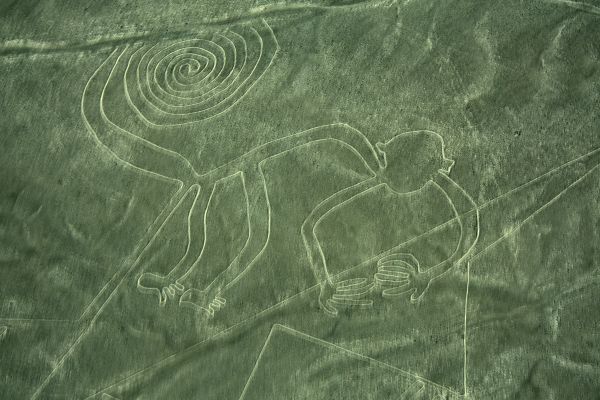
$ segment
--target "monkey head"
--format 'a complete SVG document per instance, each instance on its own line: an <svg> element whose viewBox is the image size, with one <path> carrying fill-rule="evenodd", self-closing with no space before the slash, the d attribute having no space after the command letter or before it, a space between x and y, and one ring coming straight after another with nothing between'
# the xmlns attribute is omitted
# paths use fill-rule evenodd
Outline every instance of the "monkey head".
<svg viewBox="0 0 600 400"><path fill-rule="evenodd" d="M449 174L455 161L446 158L444 152L444 145L442 137L438 134L430 131L415 131L399 134L385 143L379 142L375 145L383 160L383 167L380 173L380 177L394 192L405 193L420 189L438 173Z"/></svg>

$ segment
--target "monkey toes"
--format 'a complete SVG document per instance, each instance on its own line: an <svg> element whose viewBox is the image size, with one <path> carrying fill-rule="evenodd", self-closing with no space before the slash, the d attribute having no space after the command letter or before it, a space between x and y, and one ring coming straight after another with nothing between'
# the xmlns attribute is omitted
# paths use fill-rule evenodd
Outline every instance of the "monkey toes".
<svg viewBox="0 0 600 400"><path fill-rule="evenodd" d="M212 297L208 292L192 288L185 291L182 295L179 302L180 306L187 307L205 313L207 316L212 317L219 310L224 307L227 300L219 296Z"/></svg>
<svg viewBox="0 0 600 400"><path fill-rule="evenodd" d="M168 277L152 273L142 273L138 279L137 284L138 289L141 293L148 294L156 294L159 298L159 303L161 306L165 304L168 298L173 299L176 294L182 294L185 288L180 284L176 282L171 282Z"/></svg>

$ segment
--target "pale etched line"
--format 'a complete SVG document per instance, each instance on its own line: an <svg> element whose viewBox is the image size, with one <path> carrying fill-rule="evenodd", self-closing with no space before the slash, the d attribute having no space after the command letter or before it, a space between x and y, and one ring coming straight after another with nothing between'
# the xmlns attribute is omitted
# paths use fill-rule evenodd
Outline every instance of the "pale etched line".
<svg viewBox="0 0 600 400"><path fill-rule="evenodd" d="M165 57L157 62L152 72L152 79L149 78L150 66L146 65L146 81L150 81L156 85L156 90L165 96L180 100L190 98L181 95L188 93L193 93L195 89L187 87L191 85L197 85L210 77L212 69L208 70L211 65L209 58L200 54L205 50L196 46L188 46L171 51L169 54L170 59ZM193 76L190 77L180 76L183 66L188 66L188 72L193 72ZM164 69L162 80L159 76L161 69ZM199 88L195 91L202 91ZM198 80L198 77L203 77ZM175 86L179 87L176 90ZM203 64L204 66L200 69Z"/></svg>
<svg viewBox="0 0 600 400"><path fill-rule="evenodd" d="M6 326L0 326L0 341L2 341L6 336L8 331L8 327Z"/></svg>
<svg viewBox="0 0 600 400"><path fill-rule="evenodd" d="M154 227L158 224L159 220L164 222L158 227L157 231L149 240L142 251L143 252L153 241L156 236L161 232L166 220L168 220L169 216L173 214L178 207L183 201L187 194L192 188L188 189L181 197L179 194L183 188L179 188L171 198L165 207L161 210L153 221L146 230L142 238L132 253L136 254L146 237L152 232ZM111 284L114 280L118 273L118 271L103 287L88 306L85 309L80 316L77 321L81 321L85 319L93 306L104 292ZM167 218L162 215L169 210L173 203L177 203L172 208Z"/></svg>
<svg viewBox="0 0 600 400"><path fill-rule="evenodd" d="M313 145L326 140L345 147L349 149L356 154L368 170L372 170L361 154L354 147L343 141L329 137L321 139L309 138L298 143L294 142L287 144L290 138L293 139L298 136L292 135L282 140L278 139L259 147L260 148L269 148L270 143L286 142L286 150L281 150L277 147L272 151L266 152L273 155L264 157L258 164L258 168L260 175L260 183L265 197L264 201L267 207L267 231L265 240L260 250L255 254L252 257L244 267L244 271L238 274L227 284L221 290L226 290L244 277L247 272L251 269L255 262L263 253L270 242L271 222L271 215L272 211L267 187L263 167L266 162L275 158L282 157L295 149L305 146ZM220 272L217 276L208 286L205 291L209 290L215 283L219 279L225 274L232 269L233 265L239 265L239 260L245 252L249 251L247 246L251 245L253 228L249 217L248 219L249 231L248 237L242 250L226 269ZM343 127L345 129L349 129L352 134L359 135L368 145L368 141L361 132L351 129L346 125L334 124L332 125L315 128L302 132L298 135L310 134L313 131L333 126ZM175 283L181 287L185 287L182 283L187 276L201 259L202 253L201 255L184 276L178 279ZM249 210L249 196L246 186L246 179L242 171L242 179L244 194L247 200L247 210ZM223 175L227 176L230 171L226 169L219 176ZM209 172L205 175L210 175L216 170L222 171L220 167L215 170ZM206 232L206 222L204 222L204 231ZM369 146L372 154L374 154L374 150ZM235 169L242 168L236 166ZM251 151L245 155L252 153ZM234 175L241 171L237 171Z"/></svg>
<svg viewBox="0 0 600 400"><path fill-rule="evenodd" d="M327 202L332 200L335 196L343 192L352 191L355 187L359 187L360 185L364 185L364 180L354 185L348 187L330 196L317 205L313 211L308 215L303 224L312 219L315 211L319 208L319 206ZM313 227L312 232L313 235L316 235L316 229L318 226L320 221L332 212L339 207L334 207L327 212L317 220ZM380 188L384 186L384 184L377 184L363 192L359 193L359 197L362 193L367 194L372 191L375 191ZM321 260L325 260L325 256L321 246L318 246L319 254ZM354 196L339 204L339 206L344 205L352 201L356 196ZM309 246L308 240L306 239L305 235L302 235L304 245L307 249ZM326 265L325 263L325 270L328 277L329 275ZM375 174L373 177L368 179L375 179Z"/></svg>
<svg viewBox="0 0 600 400"><path fill-rule="evenodd" d="M316 345L334 350L350 357L387 370L409 379L428 384L439 389L447 391L460 396L461 395L452 389L429 380L414 373L404 370L385 362L380 361L370 357L355 352L343 347L289 327L279 324L274 324L268 336L251 373L247 381L239 400L243 399L251 382L254 377L263 354L269 343L272 336L277 330L291 335L300 339ZM423 389L423 385L419 391Z"/></svg>
<svg viewBox="0 0 600 400"><path fill-rule="evenodd" d="M390 0L383 0L381 1L371 1L349 4L327 5L304 3L288 3L280 1L251 8L243 13L222 18L204 19L202 23L209 24L224 24L260 17L264 18L273 15L275 16L282 13L310 12L327 11L335 11L340 10L344 11L376 9L383 7L390 8Z"/></svg>
<svg viewBox="0 0 600 400"><path fill-rule="evenodd" d="M105 393L103 393L101 399L99 400L121 400L118 398Z"/></svg>
<svg viewBox="0 0 600 400"><path fill-rule="evenodd" d="M208 212L212 203L213 197L215 195L217 188L217 182L212 186L212 190L207 201L205 209L200 211L204 212L203 213L203 243L201 251L197 259L201 259L204 252L206 248L207 236L207 224ZM191 241L191 210L188 219L188 247L186 251L186 256L190 247L189 245ZM179 283L179 281L184 279L193 270L193 266L174 282Z"/></svg>
<svg viewBox="0 0 600 400"><path fill-rule="evenodd" d="M410 383L406 389L402 393L399 398L399 400L414 400L419 398L420 394L424 391L425 387L425 382L422 380L415 380Z"/></svg>
<svg viewBox="0 0 600 400"><path fill-rule="evenodd" d="M235 85L242 75L248 61L248 50L246 40L238 33L231 30L227 32L233 37L237 37L241 46L239 50L238 48L232 39L224 35L219 35L231 43L231 45L233 56L233 63L230 72L219 85L207 92L203 92L203 96L209 95L212 90L216 89L215 96L225 92ZM240 58L238 53L243 53L243 61L240 65ZM223 83L228 83L222 88ZM229 78L229 83L226 82Z"/></svg>
<svg viewBox="0 0 600 400"><path fill-rule="evenodd" d="M268 36L274 46L273 52L268 63L260 74L248 84L248 87L242 92L240 96L233 101L228 107L217 113L204 119L211 119L221 115L226 112L242 100L261 79L271 67L280 49L277 39L268 23L264 19L260 19L268 32ZM263 57L263 51L264 41L262 36L257 32L255 28L251 27L260 40L260 57L251 73L253 75L262 55ZM238 87L236 91L243 87L246 81L245 79Z"/></svg>
<svg viewBox="0 0 600 400"><path fill-rule="evenodd" d="M562 4L577 10L582 11L599 16L600 16L600 7L596 6L592 4L582 2L565 0L548 0L549 3Z"/></svg>
<svg viewBox="0 0 600 400"><path fill-rule="evenodd" d="M465 294L464 317L463 344L463 387L464 397L467 398L469 393L467 383L467 365L468 361L467 356L467 330L468 308L469 287L470 283L470 265L471 261L467 261L466 264L467 271L466 272L466 290Z"/></svg>
<svg viewBox="0 0 600 400"><path fill-rule="evenodd" d="M492 249L500 243L504 239L520 230L524 224L528 222L551 205L557 201L569 190L578 184L595 171L600 165L596 165L583 175L575 181L570 184L565 189L555 196L553 198L531 214L509 231L504 234L499 238L495 241L482 250L475 254L471 259L471 261L475 261L483 255L488 251Z"/></svg>
<svg viewBox="0 0 600 400"><path fill-rule="evenodd" d="M97 394L114 387L127 380L143 374L152 369L160 368L160 366L181 355L194 351L205 343L220 336L224 335L255 320L268 313L276 309L280 308L310 292L319 288L318 283L301 291L296 294L277 303L238 323L194 344L187 348L172 354L155 363L136 372L102 389L94 394L90 398ZM429 231L419 236L420 237L426 236L428 233L432 233L453 222L452 219L443 224L433 228ZM369 260L350 268L350 270L361 267L373 261ZM419 238L415 238L404 242L409 243ZM334 276L343 274L345 271L332 275ZM389 253L383 251L382 255ZM402 244L397 246L402 246ZM372 258L376 259L377 257Z"/></svg>
<svg viewBox="0 0 600 400"><path fill-rule="evenodd" d="M566 162L558 166L553 168L546 172L516 187L511 189L504 193L494 198L483 203L485 205L493 203L491 202L496 202L510 195L515 192L520 190L545 178L560 170L565 168L582 160L598 153L600 153L600 147L592 150L584 154Z"/></svg>
<svg viewBox="0 0 600 400"><path fill-rule="evenodd" d="M222 34L217 33L214 37L219 37L228 42L233 54L233 63L229 69L228 74L216 85L208 90L204 87L200 85L213 74L214 67L210 72L206 71L209 66L208 59L192 51L206 51L203 48L190 46L182 48L178 48L167 55L157 62L152 74L153 80L149 79L150 62L146 68L146 86L156 86L156 90L161 94L175 100L190 100L209 95L211 92L217 90L222 83L227 81L237 70L239 75L244 67L238 69L237 58L237 49L234 42L229 38ZM179 60L195 59L197 57L205 58L206 64L202 70L196 73L204 78L187 83L180 81L179 75L175 71ZM164 69L163 79L165 88L160 84L161 81L157 75L161 65L168 60L168 64ZM187 105L176 105L167 103L157 95L157 100L161 102L164 106L183 107ZM171 81L181 88L177 89L172 86ZM224 59L224 65L228 64L226 56ZM175 55L173 54L185 51L184 53ZM196 105L199 103L187 104L189 105ZM214 78L220 78L219 74ZM243 44L245 45L244 39L242 38Z"/></svg>
<svg viewBox="0 0 600 400"><path fill-rule="evenodd" d="M486 201L476 208L480 211L494 204L518 191L522 190L531 185L551 175L560 170L567 168L573 164L600 152L600 148L596 148L591 151L566 162L522 184ZM425 233L398 245L382 254L386 254L401 248L406 245L411 243L416 240L420 239L423 235L433 233L444 228L457 220L453 218L433 228L429 231ZM365 262L365 264L376 260L379 256L375 256ZM462 215L467 215L476 211L474 209ZM479 254L478 251L475 255Z"/></svg>
<svg viewBox="0 0 600 400"><path fill-rule="evenodd" d="M154 81L157 85L160 81L157 78L156 73L159 68L159 64L165 62L171 58L165 72L165 84L169 83L167 72L171 70L171 75L173 82L180 88L175 90L175 98L180 98L183 93L196 93L202 96L207 96L235 74L237 63L237 50L234 42L229 38L223 34L216 32L213 36L211 40L215 45L219 39L222 43L217 45L223 50L223 67L220 72L214 76L212 82L216 82L213 87L207 90L207 87L197 87L205 78L199 80L195 77L189 78L182 80L185 77L175 73L175 67L181 64L174 63L174 59L170 57L165 57L158 63L154 69ZM193 56L196 53L189 52L197 48L191 48L187 52L181 55ZM228 52L233 55L233 61L227 57ZM192 98L200 97L196 95ZM170 89L174 89L171 85ZM208 77L208 74L203 75Z"/></svg>
<svg viewBox="0 0 600 400"><path fill-rule="evenodd" d="M153 89L158 82L155 75L151 73L152 68L155 58L160 57L164 51L166 53L156 64L153 70L156 74L156 70L163 61L175 57L175 53L184 52L181 56L188 57L192 54L189 50L197 50L208 53L209 57L212 61L212 69L196 84L211 83L211 80L219 77L225 68L226 64L226 53L224 49L213 41L199 38L179 41L153 54L147 63L143 61L152 51L156 45L149 49L142 57L137 66L137 86L140 93L152 108L159 112L176 115L186 115L190 113L173 113L165 110L166 107L183 108L189 106L185 105L173 105L165 102L158 94L154 93ZM206 48L194 46L178 47L189 42L207 43L216 47L222 55L218 57L211 51ZM144 73L145 79L140 76L140 69L143 69L142 65L145 65L146 72ZM144 91L144 87L152 99L160 105L156 105L148 97ZM175 47L174 51L166 52L171 48ZM217 70L219 64L221 64L221 69ZM175 90L176 93L180 93L180 90ZM197 104L189 104L190 107Z"/></svg>
<svg viewBox="0 0 600 400"><path fill-rule="evenodd" d="M24 38L11 39L0 42L0 55L9 54L36 53L48 53L66 51L77 51L93 49L100 47L112 47L122 45L132 41L169 37L177 37L190 34L188 26L182 23L178 25L169 25L181 30L165 33L162 25L159 32L144 31L132 33L126 32L101 36L85 41L68 41L64 40L52 41L47 41ZM326 10L345 9L378 8L382 6L388 7L389 0L385 0L377 2L337 5L321 5L301 3L275 3L251 8L244 12L222 17L210 18L203 18L194 22L208 27L213 26L224 26L234 23L240 23L246 21L251 21L258 18L264 19L272 14L276 14L284 12L321 11Z"/></svg>
<svg viewBox="0 0 600 400"><path fill-rule="evenodd" d="M224 291L244 277L254 264L257 259L263 254L270 240L271 228L271 215L272 211L267 187L263 169L264 163L275 158L282 156L297 148L314 144L325 140L340 144L348 148L356 154L363 162L366 168L370 169L361 154L352 146L340 140L328 137L323 139L314 139L309 136L307 140L302 140L298 143L294 142L286 146L286 150L281 151L277 146L273 152L268 151L267 154L276 153L262 159L258 164L258 168L260 175L260 183L264 194L267 211L266 215L267 219L267 229L266 238L261 248L244 267L244 270L236 276L227 284L223 288ZM271 143L276 143L287 142L291 139L312 133L314 131L332 126L342 127L348 129L347 125L334 124L311 129L292 136L287 138L274 140L247 153L246 156L259 149L268 149ZM249 232L248 239L242 250L229 266L217 276L209 286L211 286L225 273L231 269L234 264L238 262L242 254L247 251L247 248L252 239L252 224L249 222ZM210 175L217 171L226 176L231 172L228 168L219 167L214 170L207 173L204 176ZM367 139L358 130L350 130L351 133L359 135L368 144ZM244 175L242 175L246 199L250 199L246 187ZM181 285L181 280L176 282ZM237 171L238 167L232 168ZM236 160L241 160L244 156Z"/></svg>
<svg viewBox="0 0 600 400"><path fill-rule="evenodd" d="M232 280L228 284L224 286L223 290L226 290L244 276L265 251L269 243L271 235L272 211L271 205L268 193L268 189L266 183L263 171L261 167L262 161L259 165L259 171L262 178L262 184L265 195L266 204L267 208L267 236L265 242L263 246L260 250L252 259L244 271L239 274ZM249 237L250 239L251 232L249 232Z"/></svg>
<svg viewBox="0 0 600 400"><path fill-rule="evenodd" d="M194 39L182 40L175 42L153 54L151 58L146 62L141 62L137 69L138 83L145 81L148 88L151 88L153 82L157 83L160 82L156 74L160 66L168 61L165 71L165 83L169 85L168 73L170 70L174 83L183 87L188 85L184 82L179 80L178 76L173 68L179 64L173 64L175 57L186 58L186 57L199 56L206 59L207 63L202 71L204 71L203 78L194 83L201 84L213 76L220 76L226 65L226 53L224 48L213 40L202 38L196 38ZM145 80L140 78L141 64L145 64ZM165 86L175 93L183 92L184 90L167 85ZM222 54L219 58L210 48L214 47ZM222 63L221 70L217 71L217 68L222 58ZM168 92L163 92L167 95L172 94ZM208 46L201 46L204 42ZM210 70L205 70L210 66ZM205 54L204 56L199 54Z"/></svg>
<svg viewBox="0 0 600 400"><path fill-rule="evenodd" d="M446 224L451 222L455 220L454 218L446 223L441 225L440 228L445 226ZM492 203L492 201L488 201L484 206L486 206ZM533 180L529 183L535 182L535 181L540 178L537 178ZM567 163L564 165L569 165L570 163L571 162ZM479 237L479 232L478 230L477 237ZM520 188L525 187L522 184ZM504 196L504 195L497 197L500 198ZM512 191L510 191L506 193L510 193ZM475 210L478 214L478 210ZM479 219L479 215L476 217ZM463 192L465 191L461 189ZM414 239L418 239L418 236L417 238ZM376 258L375 256L373 259ZM371 261L372 259L368 260ZM472 202L473 204L475 203L473 202ZM543 174L546 175L548 174ZM467 255L468 257L468 252Z"/></svg>
<svg viewBox="0 0 600 400"><path fill-rule="evenodd" d="M208 90L203 87L196 89L190 88L186 90L178 91L172 88L166 75L168 71L165 69L165 85L171 92L165 91L158 84L157 88L172 98L181 100L183 99L192 100L204 99L212 93L213 97L219 95L225 92L234 86L244 71L248 58L248 50L244 37L233 31L229 31L231 35L238 38L242 51L239 51L232 39L224 35L220 34L214 35L221 37L230 42L233 55L233 63L230 67L228 75L221 80L218 84ZM238 52L244 53L243 62L239 64ZM174 74L174 68L171 73L174 81L178 75ZM196 96L192 94L199 91L200 95ZM199 82L194 82L194 85L198 86ZM197 102L192 105L202 104ZM184 92L188 96L183 96Z"/></svg>
<svg viewBox="0 0 600 400"><path fill-rule="evenodd" d="M464 350L464 386L465 396L468 396L467 383L467 349L466 345L467 341L467 319L468 311L467 306L468 296L470 263L474 261L499 244L503 240L519 231L524 225L557 201L568 191L586 179L590 175L594 173L600 166L600 165L596 165L579 178L566 187L565 189L555 196L549 201L536 210L522 221L515 227L482 250L474 255L467 263L467 290L465 300L465 324L464 341L465 345Z"/></svg>
<svg viewBox="0 0 600 400"><path fill-rule="evenodd" d="M214 73L217 66L217 58L212 52L202 47L193 46L177 47L185 43L208 42L206 39L188 39L178 41L154 53L147 62L143 61L159 46L160 43L155 44L144 53L136 67L136 86L139 88L143 84L140 82L146 82L145 86L151 89L153 81L160 82L156 77L157 69L169 56L184 58L192 56L192 54L201 58L205 58L207 62L204 68L204 77L196 83L201 84L206 80L210 78ZM156 66L154 72L153 80L150 79L151 66L155 58L160 56L162 52L166 52L171 47L176 49L166 54L166 56L156 62ZM160 86L158 86L159 91L163 92L163 95L177 97L175 94L168 92ZM166 87L175 93L180 91L170 86L170 79L165 80ZM147 66L144 74L145 79L142 78L143 65ZM158 101L162 100L150 90L150 92ZM189 50L197 50L200 54L189 53ZM165 77L169 70L167 65L165 72ZM172 73L175 78L176 75L173 69ZM175 55L177 52L184 52L184 53ZM211 70L207 71L205 70L210 66ZM167 103L163 103L164 106L170 105Z"/></svg>
<svg viewBox="0 0 600 400"><path fill-rule="evenodd" d="M275 324L271 329L263 346L256 361L247 381L244 387L240 396L239 400L243 400L244 398L250 383L254 377L259 365L264 353L267 348L275 329Z"/></svg>
<svg viewBox="0 0 600 400"><path fill-rule="evenodd" d="M468 302L468 295L470 279L470 262L469 258L474 251L475 247L479 240L481 227L480 220L480 208L472 198L461 186L457 185L458 189L463 192L464 196L469 199L474 208L476 216L476 235L474 241L466 252L455 264L461 264L465 259L467 268L466 275L467 280L465 294L464 317L463 348L463 389L464 395L466 398L468 392L467 387L467 322L468 314L467 310ZM461 218L457 215L458 213L452 201L443 189L438 186L446 196L450 202L453 208L455 214L455 218L459 223L461 231L461 240L464 232ZM461 242L460 239L455 252L457 252Z"/></svg>
<svg viewBox="0 0 600 400"><path fill-rule="evenodd" d="M29 323L40 322L61 323L76 323L80 320L76 319L59 319L39 318L0 318L0 322L13 323Z"/></svg>
<svg viewBox="0 0 600 400"><path fill-rule="evenodd" d="M229 94L210 107L186 113L175 113L164 110L156 106L153 102L149 100L144 90L139 89L137 95L141 96L143 103L152 109L156 113L169 117L188 117L193 119L180 122L171 122L157 123L150 120L151 116L144 114L132 97L127 80L128 72L132 58L130 59L124 76L125 82L125 92L127 100L130 106L139 118L147 125L153 128L162 128L166 126L180 126L189 124L214 118L228 111L250 92L253 86L258 82L271 66L279 50L279 46L276 38L271 28L264 19L262 21L264 26L268 31L268 35L274 46L273 53L270 58L268 64L259 71L257 69L265 56L264 40L261 34L253 27L249 27L257 37L260 45L260 49L258 57L254 66L246 78ZM140 79L139 74L140 63L137 67L138 84ZM212 112L220 109L224 108L217 112Z"/></svg>
<svg viewBox="0 0 600 400"><path fill-rule="evenodd" d="M148 119L135 103L132 98L129 89L128 77L131 64L134 59L135 53L129 60L123 77L126 97L129 104L138 117L145 123L153 127L157 127L164 126L161 124L156 124L148 120ZM140 69L144 58L159 44L156 44L146 51L141 58L136 67L136 82L132 83L133 87L144 102L146 104L153 108L157 112L163 112L168 115L170 114L157 107L153 104L149 100L141 87L140 81L142 81ZM204 49L213 60L213 69L207 76L213 73L216 65L216 57L207 50ZM205 40L203 39L190 39L186 41ZM179 42L171 45L170 47L176 46ZM152 57L154 57L161 52L159 52ZM188 123L196 122L198 121L191 121ZM146 72L146 76L148 76L148 72ZM148 63L147 68L150 67ZM185 40L180 42L186 42ZM139 48L136 52L140 50Z"/></svg>
<svg viewBox="0 0 600 400"><path fill-rule="evenodd" d="M214 60L213 67L200 81L187 84L179 81L174 68L172 71L174 79L172 83L183 88L175 89L175 93L182 94L190 91L193 89L185 89L182 87L196 86L202 89L209 88L208 92L212 91L218 84L218 80L227 66L226 50L213 41L203 40L201 41L216 45L222 55L218 58L214 53L202 47L189 47L177 48L171 52L166 54L156 65L153 70L155 75L161 63L176 56L175 53L184 52L183 54L177 54L185 60L194 54L190 52L195 49L208 52ZM154 105L151 100L149 105L153 107L158 112L164 112L171 115L184 115L192 114L192 112L177 112L167 111L167 108L185 109L203 105L206 100L179 105L177 104L170 104L163 100L158 94L154 93L154 87L160 88L159 82L155 76L151 80L152 61L159 56L161 52L157 52L146 64L145 85L147 92L158 105ZM138 82L138 86L142 92L143 82ZM184 98L187 100L195 100L197 97ZM178 46L182 41L173 45ZM193 41L200 41L199 38ZM220 70L217 69L220 64ZM139 69L141 65L137 65ZM214 83L215 87L211 87ZM199 85L206 84L203 86Z"/></svg>
<svg viewBox="0 0 600 400"><path fill-rule="evenodd" d="M92 319L92 321L90 325L79 337L66 355L61 360L57 366L57 369L63 362L66 357L70 352L79 342L83 336L84 333L88 332L97 317L101 312L105 305L109 302L112 296L116 291L116 287L115 289L109 296L106 301L100 308L96 314ZM119 60L123 55L125 53L125 49L119 56L116 63L115 64L111 70L109 77L106 82L102 91L101 99L100 104L100 110L103 118L107 122L111 123L109 119L106 116L104 112L103 103L104 94L109 81L110 81L111 77L115 70L116 66L117 65L118 65ZM37 393L38 395L44 385L51 377L55 372L56 370L55 368L51 373L46 380L34 395L34 399L35 398ZM84 91L84 96L82 96L82 105L84 101L85 92L86 93L87 92L87 88L92 78L94 78L99 69L103 67L106 62L106 60L99 68L96 72L90 79L90 81L88 81L88 85L86 85L86 91ZM83 110L83 106L82 107L82 113L86 122L88 126L92 131L91 126L87 120L85 113ZM150 173L150 172L141 168L133 166L135 168L137 168L148 173ZM109 58L116 53L114 51ZM98 140L97 135L96 135L94 131L94 135ZM178 191L181 190L182 186L181 185ZM264 178L263 180L263 185L265 185ZM117 286L117 289L119 285L122 280L121 280ZM121 130L125 133L127 131ZM182 185L181 181L178 182ZM165 149L159 148L160 149L164 150ZM125 277L127 274L126 272ZM158 175L161 176L163 175ZM270 223L269 226L270 228ZM262 249L261 252L262 254ZM254 261L253 259L252 262Z"/></svg>

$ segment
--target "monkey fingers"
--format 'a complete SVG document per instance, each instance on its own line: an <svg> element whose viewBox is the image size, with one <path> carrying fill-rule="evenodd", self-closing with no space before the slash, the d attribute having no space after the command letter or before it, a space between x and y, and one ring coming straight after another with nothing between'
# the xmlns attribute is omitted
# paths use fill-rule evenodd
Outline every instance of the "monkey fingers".
<svg viewBox="0 0 600 400"><path fill-rule="evenodd" d="M137 281L137 286L138 290L142 293L157 294L159 298L159 303L161 306L165 304L167 299L167 293L164 289L169 283L165 276L147 272L141 274Z"/></svg>
<svg viewBox="0 0 600 400"><path fill-rule="evenodd" d="M368 284L368 279L366 278L352 278L354 279L350 279L342 281L341 281L335 284L336 289L350 289L356 287L360 287L364 286Z"/></svg>
<svg viewBox="0 0 600 400"><path fill-rule="evenodd" d="M408 282L409 276L405 269L401 267L391 266L382 266L378 268L378 272L374 275L375 281L378 285L383 286L397 286L405 282Z"/></svg>
<svg viewBox="0 0 600 400"><path fill-rule="evenodd" d="M340 282L336 286L336 290L331 299L331 302L336 305L340 305L356 307L368 307L372 305L374 301L365 299L365 297L369 295L374 285L365 278L358 278Z"/></svg>
<svg viewBox="0 0 600 400"><path fill-rule="evenodd" d="M373 304L373 300L361 299L338 299L334 296L332 299L328 300L329 304L334 307L342 307L363 308L370 308Z"/></svg>
<svg viewBox="0 0 600 400"><path fill-rule="evenodd" d="M331 299L329 299L324 302L320 300L319 302L323 310L326 314L330 316L335 317L338 315L338 311Z"/></svg>
<svg viewBox="0 0 600 400"><path fill-rule="evenodd" d="M161 307L165 305L168 298L168 296L166 292L163 287L163 289L159 291L159 306L161 306Z"/></svg>
<svg viewBox="0 0 600 400"><path fill-rule="evenodd" d="M163 288L163 291L164 295L171 299L174 299L176 291L170 286L167 287Z"/></svg>
<svg viewBox="0 0 600 400"><path fill-rule="evenodd" d="M374 285L370 285L367 287L363 287L359 289L349 290L338 290L333 294L332 298L341 299L358 299L363 298L369 295L372 291Z"/></svg>
<svg viewBox="0 0 600 400"><path fill-rule="evenodd" d="M414 268L418 269L419 265L418 261L412 254L406 253L392 253L378 260L377 265L378 267L399 266L403 265Z"/></svg>
<svg viewBox="0 0 600 400"><path fill-rule="evenodd" d="M382 297L387 298L394 298L407 295L411 295L416 292L416 288L411 286L408 282L403 285L391 288L386 289L382 291Z"/></svg>
<svg viewBox="0 0 600 400"><path fill-rule="evenodd" d="M226 303L226 299L218 296L217 295L213 301L213 302L221 306L224 306Z"/></svg>
<svg viewBox="0 0 600 400"><path fill-rule="evenodd" d="M378 262L378 271L376 274L376 279L379 277L382 281L386 281L395 280L399 281L402 280L409 280L416 275L419 271L418 265L414 265L406 262L402 260L389 260L380 264Z"/></svg>
<svg viewBox="0 0 600 400"><path fill-rule="evenodd" d="M369 282L366 278L357 278L339 282L335 286L335 291L336 295L344 296L348 296L350 298L356 298L370 293L370 292L373 287L373 283Z"/></svg>
<svg viewBox="0 0 600 400"><path fill-rule="evenodd" d="M213 317L216 311L222 308L226 300L220 297L210 300L209 293L196 289L192 288L185 291L179 300L179 306L190 308L203 313L209 317Z"/></svg>
<svg viewBox="0 0 600 400"><path fill-rule="evenodd" d="M389 286L395 287L403 285L409 283L409 280L405 278L377 273L375 276L375 281L378 286L385 287L391 287Z"/></svg>
<svg viewBox="0 0 600 400"><path fill-rule="evenodd" d="M203 311L206 315L208 318L214 317L215 311L215 309L210 305L207 307L198 307L197 310Z"/></svg>
<svg viewBox="0 0 600 400"><path fill-rule="evenodd" d="M180 295L184 293L185 289L185 287L181 284L177 282L170 284L169 287L172 290L176 292Z"/></svg>
<svg viewBox="0 0 600 400"><path fill-rule="evenodd" d="M213 315L215 310L216 311L220 310L224 306L226 302L225 299L218 297L217 297L210 303L209 307L212 311L213 309Z"/></svg>

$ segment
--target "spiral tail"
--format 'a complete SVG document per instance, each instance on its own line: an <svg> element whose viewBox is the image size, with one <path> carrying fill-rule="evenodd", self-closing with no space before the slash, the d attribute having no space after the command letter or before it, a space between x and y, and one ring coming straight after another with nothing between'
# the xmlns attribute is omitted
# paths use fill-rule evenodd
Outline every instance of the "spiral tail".
<svg viewBox="0 0 600 400"><path fill-rule="evenodd" d="M125 74L125 87L130 105L141 119L152 126L167 126L182 125L207 119L222 114L241 100L252 87L265 73L271 64L278 50L276 38L267 23L263 20L258 23L248 24L231 27L224 31L214 32L203 37L162 41L155 44L142 44L130 57Z"/></svg>

